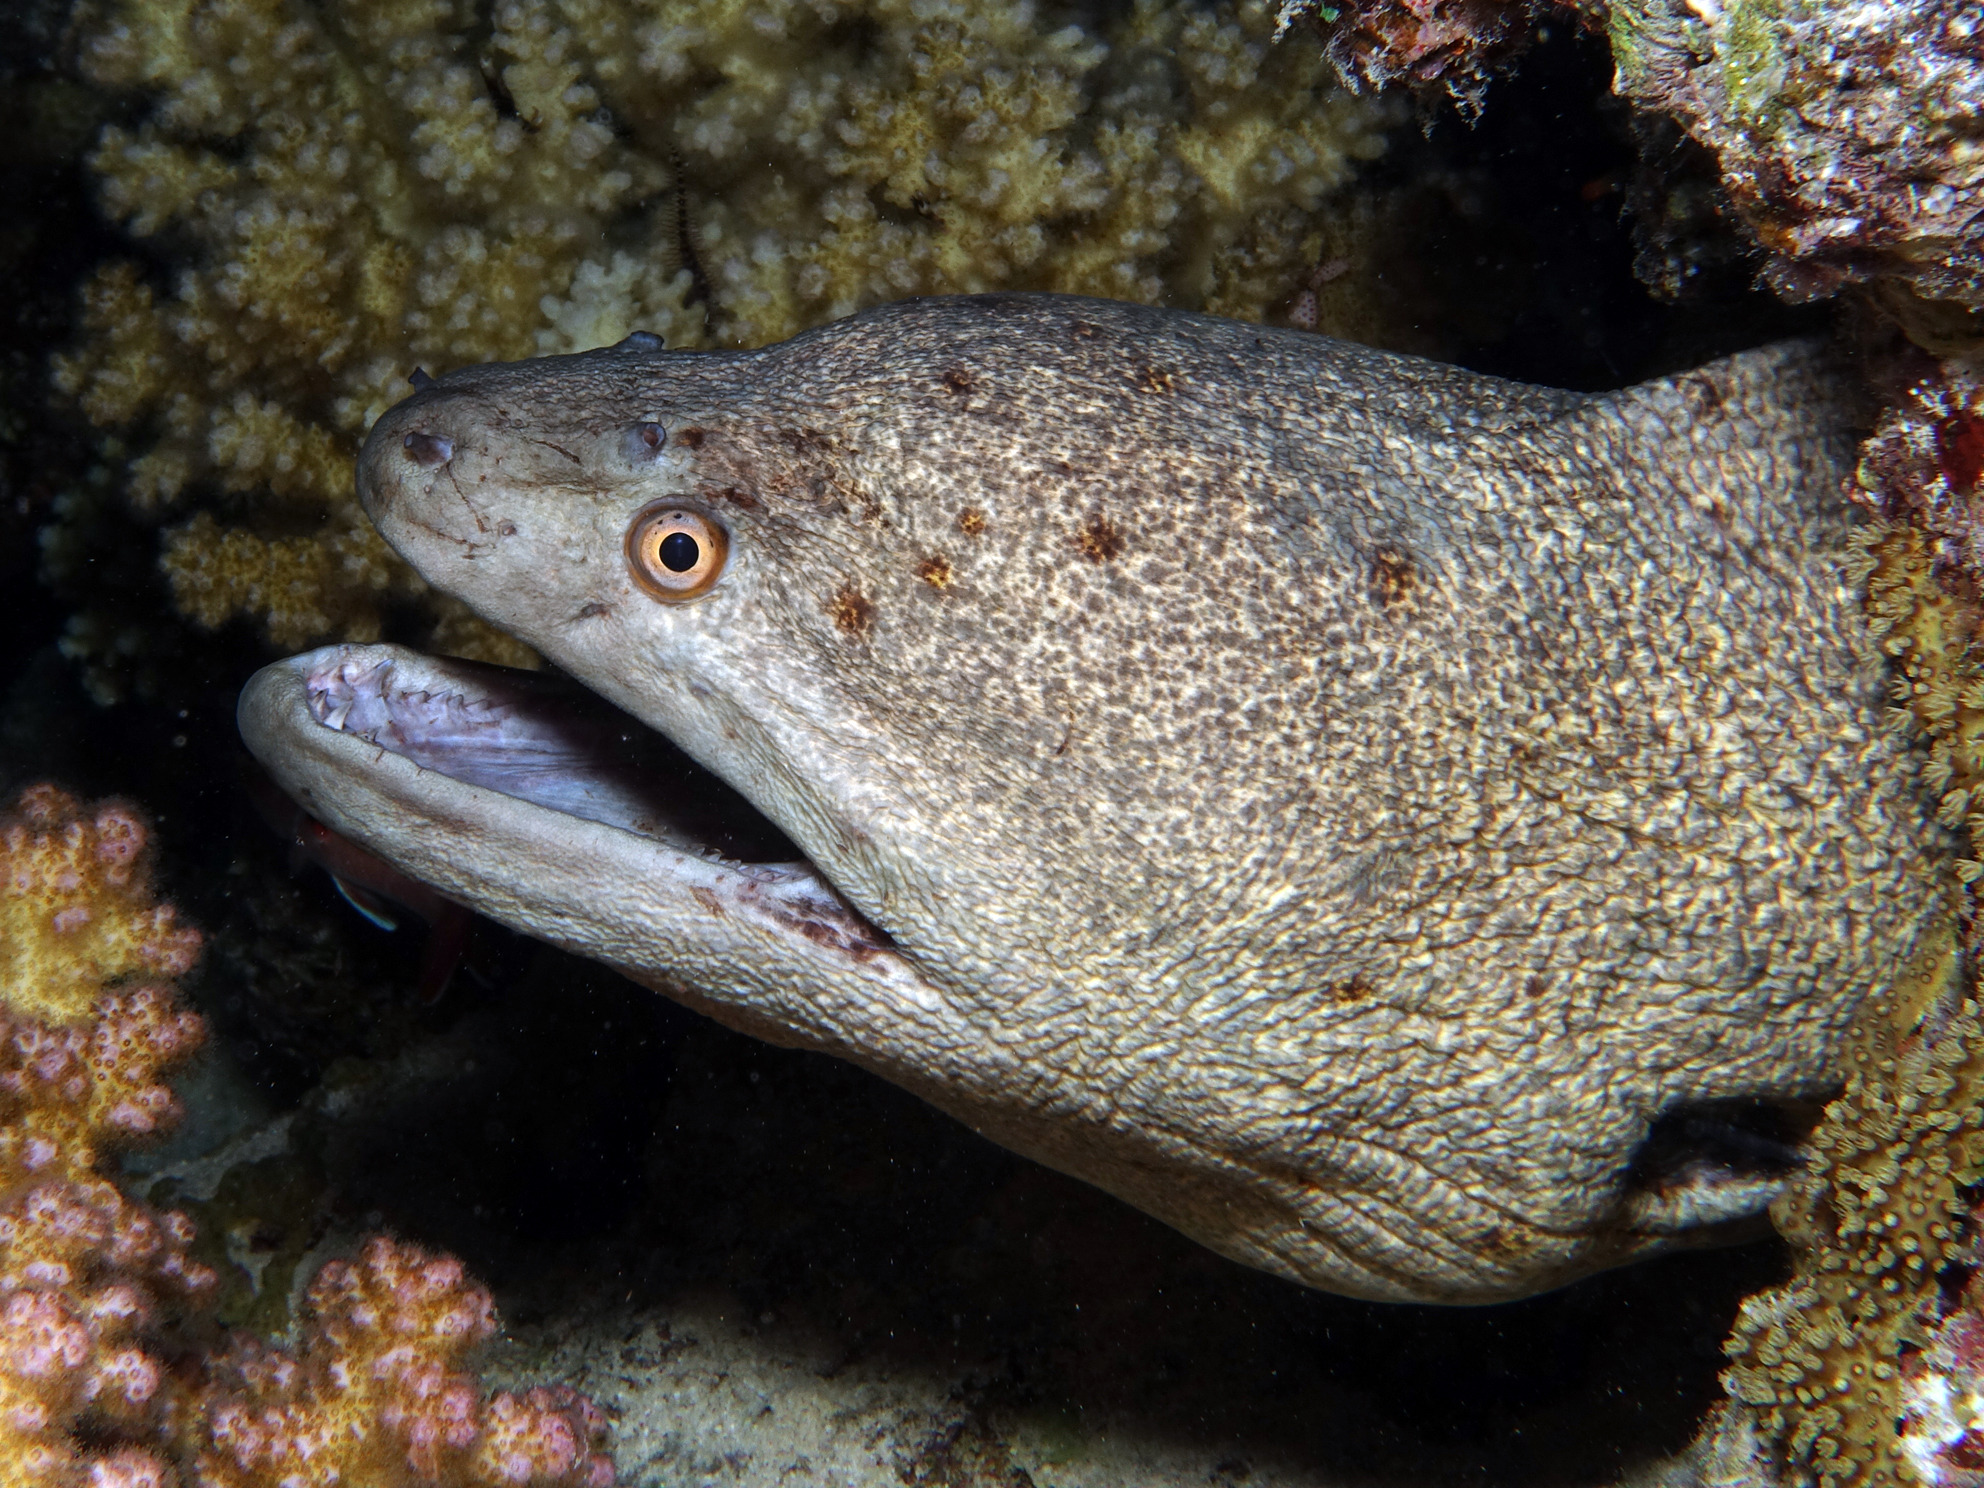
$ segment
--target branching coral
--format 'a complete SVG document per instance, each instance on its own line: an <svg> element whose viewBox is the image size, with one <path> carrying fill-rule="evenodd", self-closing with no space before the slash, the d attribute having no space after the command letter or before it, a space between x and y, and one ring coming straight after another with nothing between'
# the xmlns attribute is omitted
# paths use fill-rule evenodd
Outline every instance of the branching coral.
<svg viewBox="0 0 1984 1488"><path fill-rule="evenodd" d="M198 1019L178 1009L169 983L128 979L183 974L196 957L200 940L150 897L145 828L132 811L112 802L91 812L50 787L29 790L0 821L0 953L7 961L0 993L0 1477L26 1483L79 1481L86 1468L102 1480L139 1482L162 1463L139 1443L163 1429L165 1370L146 1337L162 1306L194 1299L212 1288L214 1275L186 1257L193 1231L182 1215L159 1215L127 1199L98 1172L99 1152L113 1143L153 1133L176 1118L176 1106L157 1076L196 1047L204 1033ZM78 1430L106 1445L86 1449Z"/></svg>
<svg viewBox="0 0 1984 1488"><path fill-rule="evenodd" d="M596 1451L604 1436L604 1420L590 1403L569 1391L543 1388L482 1402L474 1379L451 1366L494 1330L491 1299L452 1258L429 1255L415 1246L374 1238L356 1261L327 1264L308 1290L310 1318L295 1356L244 1337L210 1369L190 1422L197 1481L213 1488L332 1488L336 1485L569 1484L603 1488L614 1480L610 1462Z"/></svg>
<svg viewBox="0 0 1984 1488"><path fill-rule="evenodd" d="M170 284L153 283L128 263L103 267L85 290L83 343L57 363L57 381L95 423L135 441L128 493L141 514L171 522L164 558L181 609L206 624L251 614L279 645L379 634L388 607L420 591L357 513L349 482L356 442L412 369L585 348L647 328L676 346L763 343L878 301L908 294L1014 287L1097 293L1260 318L1291 294L1329 194L1380 148L1392 105L1338 94L1313 38L1276 43L1265 0L1194 6L1140 0L1104 33L1084 28L1077 6L923 0L503 0L486 13L466 0L364 0L304 9L279 0L111 0L85 15L79 57L95 83L151 100L141 124L106 131L93 158L107 211L180 265ZM456 611L428 608L450 649L517 661L515 647Z"/></svg>
<svg viewBox="0 0 1984 1488"><path fill-rule="evenodd" d="M87 1019L105 984L137 977L173 978L187 971L199 954L199 933L180 925L171 907L152 900L145 852L147 831L129 807L111 801L86 817L71 799L46 786L26 792L0 827L0 859L6 866L0 885L0 1003L17 1016L70 1027Z"/></svg>
<svg viewBox="0 0 1984 1488"><path fill-rule="evenodd" d="M200 1359L187 1332L217 1277L189 1256L191 1222L130 1200L98 1170L107 1149L169 1128L179 1109L159 1075L198 1046L205 1028L162 979L191 969L200 939L151 897L146 827L130 808L112 802L92 809L46 785L26 792L0 820L0 943L8 957L0 987L0 1480L58 1488L307 1487L355 1483L491 1487L611 1484L598 1412L571 1392L546 1389L485 1399L460 1360L494 1329L490 1296L465 1278L458 1262L381 1238L368 1242L358 1262L327 1265L309 1291L314 1316L296 1356L243 1337L221 1356Z"/></svg>

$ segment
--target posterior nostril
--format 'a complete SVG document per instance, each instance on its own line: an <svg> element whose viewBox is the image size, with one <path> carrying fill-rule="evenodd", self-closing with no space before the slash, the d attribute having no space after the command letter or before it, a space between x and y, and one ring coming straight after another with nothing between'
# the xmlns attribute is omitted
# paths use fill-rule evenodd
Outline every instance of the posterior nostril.
<svg viewBox="0 0 1984 1488"><path fill-rule="evenodd" d="M403 447L409 458L419 465L431 467L447 463L452 458L453 450L452 442L446 438L421 432L407 433L403 440Z"/></svg>

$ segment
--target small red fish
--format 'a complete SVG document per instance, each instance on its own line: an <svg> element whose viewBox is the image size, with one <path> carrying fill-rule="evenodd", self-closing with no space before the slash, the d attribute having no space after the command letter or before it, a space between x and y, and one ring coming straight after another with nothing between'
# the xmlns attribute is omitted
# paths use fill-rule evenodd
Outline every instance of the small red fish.
<svg viewBox="0 0 1984 1488"><path fill-rule="evenodd" d="M244 765L243 780L250 798L265 823L291 843L293 864L306 861L326 870L340 895L367 920L388 932L399 928L391 906L411 912L429 926L416 992L426 1005L438 1001L466 953L473 914L310 816L258 768Z"/></svg>

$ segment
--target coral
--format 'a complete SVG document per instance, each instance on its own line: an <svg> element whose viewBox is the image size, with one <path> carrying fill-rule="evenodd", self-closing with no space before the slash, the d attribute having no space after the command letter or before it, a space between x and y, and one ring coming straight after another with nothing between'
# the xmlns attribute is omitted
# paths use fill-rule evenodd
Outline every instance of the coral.
<svg viewBox="0 0 1984 1488"><path fill-rule="evenodd" d="M1332 61L1348 85L1376 89L1396 83L1443 88L1468 113L1478 112L1492 70L1519 53L1532 39L1538 12L1546 8L1546 0L1342 0L1282 0L1277 23L1283 32L1304 21L1321 33Z"/></svg>
<svg viewBox="0 0 1984 1488"><path fill-rule="evenodd" d="M1659 184L1649 172L1634 192L1647 283L1671 296L1705 266L1718 268L1741 252L1720 221L1733 214L1764 251L1764 277L1788 301L1814 300L1865 281L1920 345L1945 354L1984 346L1984 154L1977 149L1977 120L1984 115L1984 15L1971 0L1876 0L1846 7L1829 0L1282 0L1280 25L1316 30L1345 80L1355 86L1438 85L1475 110L1493 69L1520 51L1550 13L1572 18L1609 36L1615 67L1615 91L1650 114L1674 120L1710 156L1721 189L1712 191L1689 156L1668 150L1671 180Z"/></svg>
<svg viewBox="0 0 1984 1488"><path fill-rule="evenodd" d="M1933 1288L1917 1279L1894 1290L1885 1308L1861 1300L1857 1325L1835 1312L1826 1320L1835 1331L1819 1333L1810 1312L1813 1290L1768 1293L1747 1307L1740 1326L1753 1331L1761 1315L1771 1314L1763 1327L1777 1345L1774 1372L1785 1382L1802 1369L1803 1393L1745 1377L1740 1383L1758 1393L1782 1397L1762 1418L1738 1402L1722 1407L1687 1456L1647 1483L1665 1488L1786 1488L1789 1484L1842 1483L1932 1484L1950 1488L1975 1488L1984 1483L1984 1243L1984 1207L1955 1202L1934 1228L1945 1270ZM1787 1463L1780 1417L1793 1416L1801 1423L1792 1437L1810 1444ZM1972 1166L1979 1156L1974 1133L1967 1143ZM1826 1377L1845 1381L1845 1388L1825 1389ZM1802 1316L1801 1333L1784 1325Z"/></svg>
<svg viewBox="0 0 1984 1488"><path fill-rule="evenodd" d="M1930 749L1928 783L1938 796L1945 825L1968 828L1973 842L1984 840L1984 645L1980 643L1984 593L1984 389L1975 373L1952 360L1914 380L1863 446L1857 477L1860 499L1876 518L1855 536L1854 576L1866 585L1869 619L1893 660L1895 701L1917 723ZM1973 857L1958 863L1967 884L1984 872Z"/></svg>
<svg viewBox="0 0 1984 1488"><path fill-rule="evenodd" d="M195 1480L213 1488L307 1487L359 1483L387 1488L402 1484L571 1484L602 1488L614 1481L610 1461L596 1451L604 1437L604 1420L589 1402L567 1390L540 1387L523 1396L500 1394L484 1404L473 1378L453 1367L463 1353L494 1331L491 1297L464 1276L459 1262L382 1238L373 1238L355 1262L332 1262L319 1273L308 1292L309 1322L294 1356L245 1337L213 1365L193 1413Z"/></svg>
<svg viewBox="0 0 1984 1488"><path fill-rule="evenodd" d="M367 1242L358 1261L327 1264L308 1291L313 1316L295 1355L242 1335L223 1353L201 1356L190 1339L218 1277L188 1254L196 1235L184 1214L158 1212L125 1196L99 1169L107 1151L170 1128L180 1113L160 1074L199 1047L205 1028L162 979L191 969L200 939L151 897L147 827L130 807L112 802L90 808L50 786L33 787L0 817L0 942L9 958L0 991L0 1480L65 1488L293 1488L358 1482L460 1488L606 1488L614 1475L599 1450L605 1422L585 1399L557 1388L485 1397L461 1358L495 1329L491 1300L452 1259L379 1237Z"/></svg>
<svg viewBox="0 0 1984 1488"><path fill-rule="evenodd" d="M1395 106L1340 94L1312 38L1276 43L1266 0L1223 0L1209 7L1140 0L1096 31L1081 6L1012 0L504 0L487 9L459 0L293 7L282 0L102 0L81 15L78 50L87 77L144 108L139 123L105 129L92 159L107 212L175 263L169 284L120 262L99 268L84 290L82 342L57 361L56 382L93 422L130 440L128 499L143 521L168 523L163 558L180 609L205 625L252 615L278 645L380 635L395 607L417 603L447 649L517 662L514 643L431 600L358 514L349 475L356 443L411 370L579 349L646 328L675 346L760 344L893 296L1010 287L1096 293L1261 318L1281 303L1313 253L1325 199L1380 149Z"/></svg>
<svg viewBox="0 0 1984 1488"><path fill-rule="evenodd" d="M1 952L7 957L6 981L0 984L0 1474L10 1482L144 1481L165 1471L160 1458L140 1444L165 1424L165 1368L147 1338L163 1306L196 1300L213 1287L214 1274L186 1257L192 1229L181 1214L159 1215L125 1197L97 1171L103 1149L161 1130L176 1118L176 1104L157 1076L199 1044L201 1021L179 1008L169 983L127 979L183 974L197 955L199 938L150 897L146 828L130 808L113 802L92 810L46 785L28 790L0 820Z"/></svg>
<svg viewBox="0 0 1984 1488"><path fill-rule="evenodd" d="M1942 958L1914 968L1893 987L1870 996L1848 1038L1845 1091L1828 1108L1811 1141L1812 1163L1772 1215L1798 1257L1791 1282L1746 1299L1727 1347L1731 1361L1722 1378L1766 1457L1791 1469L1791 1480L1831 1486L1912 1482L1894 1424L1902 1409L1904 1366L1941 1301L1937 1275L1958 1253L1966 1207L1958 1189L1984 1169L1984 1033L1977 1004L1966 998L1953 1012L1942 995L1955 973L1956 938L1949 937Z"/></svg>
<svg viewBox="0 0 1984 1488"><path fill-rule="evenodd" d="M0 826L0 855L4 855L5 877L0 880L0 1002L15 1015L51 1024L74 1025L88 1018L106 982L140 976L171 978L188 971L199 953L199 933L178 924L172 907L152 901L146 857L147 832L136 813L121 803L107 801L86 817L72 799L45 785L25 791Z"/></svg>
<svg viewBox="0 0 1984 1488"><path fill-rule="evenodd" d="M1977 149L1977 120L1984 115L1984 16L1970 0L1881 0L1845 7L1826 0L1578 0L1576 8L1608 29L1614 55L1617 91L1642 107L1669 114L1718 157L1723 188L1767 255L1765 277L1788 300L1812 299L1869 279L1911 333L1933 350L1955 350L1984 336L1984 154Z"/></svg>

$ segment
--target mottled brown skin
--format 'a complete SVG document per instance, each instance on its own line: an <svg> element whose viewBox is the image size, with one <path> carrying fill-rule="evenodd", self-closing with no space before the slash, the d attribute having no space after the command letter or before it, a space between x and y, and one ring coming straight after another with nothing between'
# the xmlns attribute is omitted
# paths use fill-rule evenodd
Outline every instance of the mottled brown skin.
<svg viewBox="0 0 1984 1488"><path fill-rule="evenodd" d="M426 577L689 750L779 823L943 1006L915 1030L853 1001L802 1027L765 986L697 986L691 1000L737 1023L866 1062L1018 1150L1104 1187L1230 1256L1316 1286L1367 1297L1479 1303L1535 1292L1667 1242L1694 1210L1633 1189L1628 1171L1654 1117L1682 1102L1812 1097L1857 1001L1940 932L1939 840L1883 706L1881 670L1840 570L1849 424L1842 389L1811 346L1772 347L1622 393L1585 399L1294 333L1114 303L1014 296L903 302L751 354L674 354L636 346L452 373L382 418L361 458L360 493L384 534ZM657 603L630 581L621 541L636 511L665 495L729 529L729 568L700 600ZM627 429L648 419L669 431L659 460L631 458ZM439 466L409 456L410 432L452 442Z"/></svg>

